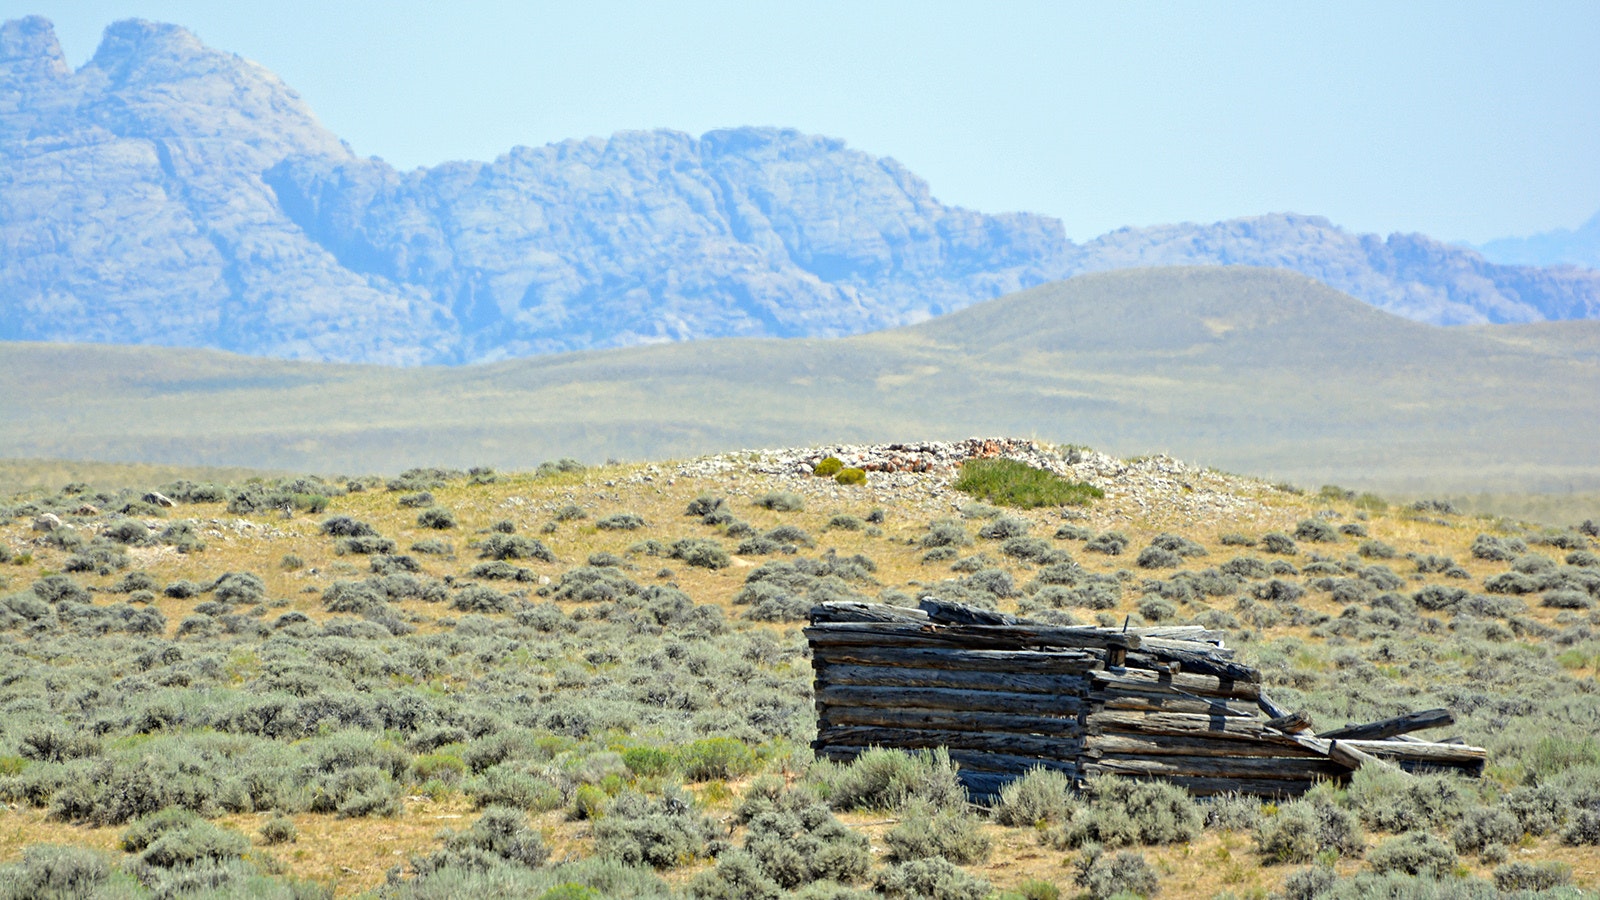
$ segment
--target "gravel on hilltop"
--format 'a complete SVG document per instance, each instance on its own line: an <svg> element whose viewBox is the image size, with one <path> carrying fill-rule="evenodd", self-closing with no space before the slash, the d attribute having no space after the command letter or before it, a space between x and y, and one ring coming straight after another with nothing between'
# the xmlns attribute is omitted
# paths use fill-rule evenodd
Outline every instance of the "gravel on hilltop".
<svg viewBox="0 0 1600 900"><path fill-rule="evenodd" d="M950 487L963 463L973 458L1006 457L1100 488L1107 495L1088 509L1062 508L1062 516L1104 524L1135 519L1175 519L1193 525L1254 518L1268 509L1260 497L1274 490L1267 482L1192 465L1163 454L1122 460L1105 453L1071 445L1051 445L1027 439L974 437L963 440L878 444L824 444L811 447L736 451L645 467L630 479L644 484L660 480L753 477L752 482L729 483L728 493L748 495L770 490L789 490L817 500L841 501L867 494L874 503L914 508L928 515L944 515L973 501ZM812 473L817 463L830 455L869 473L866 486L845 486Z"/></svg>

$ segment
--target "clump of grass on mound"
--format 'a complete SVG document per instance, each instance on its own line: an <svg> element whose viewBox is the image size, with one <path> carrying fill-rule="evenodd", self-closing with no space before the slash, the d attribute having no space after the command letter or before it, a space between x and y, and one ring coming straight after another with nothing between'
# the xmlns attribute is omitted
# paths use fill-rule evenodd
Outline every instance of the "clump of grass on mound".
<svg viewBox="0 0 1600 900"><path fill-rule="evenodd" d="M971 459L963 465L959 476L953 485L955 489L991 503L1020 508L1034 508L1048 506L1087 505L1090 501L1105 496L1102 490L1090 484L1070 481L1054 473L1006 458Z"/></svg>

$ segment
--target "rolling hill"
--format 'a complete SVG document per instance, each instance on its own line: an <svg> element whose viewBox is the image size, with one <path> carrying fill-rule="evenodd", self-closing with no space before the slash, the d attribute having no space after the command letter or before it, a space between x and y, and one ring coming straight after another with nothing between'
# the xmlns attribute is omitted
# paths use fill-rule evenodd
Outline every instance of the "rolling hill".
<svg viewBox="0 0 1600 900"><path fill-rule="evenodd" d="M1600 331L1593 322L1441 329L1386 314L1296 273L1250 268L1178 268L1097 273L1024 291L915 326L841 339L718 340L555 355L469 367L396 368L283 361L179 349L19 343L0 345L0 380L13 387L0 402L0 454L350 472L389 471L423 463L517 467L564 455L583 459L679 457L719 448L967 436L976 433L1026 434L1123 453L1166 452L1218 466L1313 484L1329 481L1392 490L1594 490L1600 483L1594 398L1600 395Z"/></svg>

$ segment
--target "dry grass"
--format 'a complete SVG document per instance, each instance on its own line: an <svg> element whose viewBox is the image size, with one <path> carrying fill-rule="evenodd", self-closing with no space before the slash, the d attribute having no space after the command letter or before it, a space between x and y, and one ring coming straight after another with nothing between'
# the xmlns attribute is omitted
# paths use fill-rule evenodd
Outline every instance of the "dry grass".
<svg viewBox="0 0 1600 900"><path fill-rule="evenodd" d="M148 570L162 583L185 578L204 583L224 571L254 571L266 581L272 615L291 610L324 621L321 591L336 580L366 577L368 558L338 555L318 526L330 514L346 515L370 522L405 551L418 540L441 537L455 545L456 557L416 556L428 576L462 575L479 560L468 544L504 519L550 546L557 563L518 562L551 580L600 551L624 556L635 541L716 534L683 511L701 493L729 497L733 515L762 530L789 523L807 530L818 544L804 553L866 554L878 564L878 584L915 593L916 586L952 576L946 564L923 563L916 542L931 518L950 517L967 498L934 493L928 503L908 504L875 487L808 498L805 510L785 513L758 508L752 499L786 482L748 474L708 477L674 475L670 466L619 465L554 476L512 474L491 485L469 485L462 479L432 490L437 503L454 511L459 526L442 532L417 526L417 509L400 507L397 494L377 488L333 499L324 514L234 516L220 504L185 505L169 517L201 520L207 549L187 556L167 548L134 550L135 568ZM1361 521L1373 538L1407 551L1451 556L1478 582L1505 567L1472 559L1468 548L1476 535L1501 525L1490 518L1420 516L1400 507L1368 513L1347 500L1285 493L1258 481L1240 488L1255 505L1239 517L1187 522L1162 509L1144 511L1112 498L1085 509L1078 521L1097 531L1116 528L1131 537L1129 553L1115 558L1086 553L1076 542L1056 542L1090 571L1109 573L1132 568L1137 551L1161 531L1179 531L1205 544L1210 555L1186 560L1183 569L1200 570L1253 550L1220 545L1221 533L1291 531L1299 520L1331 511L1337 523ZM440 828L468 828L476 814L459 792L438 799L411 797L402 816L391 819L344 819L312 814L293 817L300 834L295 844L257 848L300 876L332 883L340 896L352 896L380 885L387 870L437 846ZM1292 867L1262 867L1246 836L1209 832L1192 844L1144 850L1162 875L1163 898L1208 898L1226 890L1244 897L1277 890ZM972 868L1003 889L1035 877L1070 888L1072 854L1049 850L1031 830L990 827L996 848L990 862ZM736 559L730 568L715 571L686 566L677 561L636 555L629 558L629 578L675 583L698 602L719 604L734 621L741 611L731 603L750 569L767 558ZM119 830L76 827L48 820L40 810L12 809L0 814L0 861L16 859L27 845L44 842L74 843L113 851ZM0 540L34 555L29 563L0 566L0 588L19 588L62 568L66 553L37 544L25 521L0 526ZM589 827L555 812L537 818L557 860L590 853ZM1561 847L1548 839L1516 851L1528 857L1568 861L1580 886L1600 883L1600 860L1590 851ZM889 510L880 533L826 529L829 518L842 513L864 518L876 507ZM412 602L400 605L424 631L439 629L458 614L442 606ZM636 532L598 530L594 522L619 511L640 515L648 526ZM1021 583L1030 578L1031 567L1004 559L990 541L962 551L985 551ZM696 787L721 816L742 785ZM162 597L155 601L174 629L197 601ZM1052 510L1015 513L1033 522L1033 534L1048 536L1063 520ZM1336 545L1302 545L1298 565L1311 548L1340 557L1355 551L1359 538L1341 537ZM219 821L255 838L263 816L238 814ZM846 815L881 847L882 817ZM1334 617L1340 605L1311 591L1300 603ZM569 503L583 508L587 517L542 530ZM1599 658L1568 668L1573 677L1598 677ZM1306 637L1305 628L1268 628L1261 638ZM1128 591L1112 616L1133 614L1138 592ZM253 661L246 655L233 659L240 682L250 677ZM1526 615L1552 625L1557 611L1533 606ZM82 577L82 583L104 589L119 575ZM1402 558L1382 561L1408 579L1413 567ZM282 564L286 554L301 558L303 566L289 571ZM674 883L693 877L693 869L668 873ZM1481 876L1488 870L1469 858L1464 865ZM738 625L786 630L794 626Z"/></svg>

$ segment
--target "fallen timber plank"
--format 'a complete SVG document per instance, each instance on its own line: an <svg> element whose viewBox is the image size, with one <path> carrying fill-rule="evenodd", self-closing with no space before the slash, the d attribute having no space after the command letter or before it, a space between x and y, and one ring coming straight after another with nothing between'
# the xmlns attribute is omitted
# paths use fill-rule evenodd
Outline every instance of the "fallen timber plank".
<svg viewBox="0 0 1600 900"><path fill-rule="evenodd" d="M1170 712L1241 717L1251 718L1256 715L1256 710L1236 705L1230 705L1226 700L1173 694L1163 694L1123 691L1094 691L1087 696L1091 702L1100 704L1107 710L1140 710L1156 712Z"/></svg>
<svg viewBox="0 0 1600 900"><path fill-rule="evenodd" d="M1084 741L1079 737L1055 737L1016 733L852 726L830 726L819 729L817 745L839 745L880 746L907 749L929 749L942 746L952 749L980 750L1019 756L1036 756L1069 759L1082 752Z"/></svg>
<svg viewBox="0 0 1600 900"><path fill-rule="evenodd" d="M867 707L827 706L819 710L819 729L846 725L897 728L926 728L946 730L1051 735L1068 737L1081 735L1084 731L1076 716L1035 716L988 712L914 709L890 709Z"/></svg>
<svg viewBox="0 0 1600 900"><path fill-rule="evenodd" d="M1272 780L1301 780L1324 776L1348 775L1348 769L1330 760L1318 758L1244 758L1173 756L1138 757L1132 756L1103 756L1084 766L1085 773L1171 777L1243 777Z"/></svg>
<svg viewBox="0 0 1600 900"><path fill-rule="evenodd" d="M1289 741L1264 740L1260 741L1218 740L1200 737L1158 736L1121 734L1102 734L1084 738L1084 754L1175 755L1283 758L1287 757L1310 758L1324 758L1319 754Z"/></svg>
<svg viewBox="0 0 1600 900"><path fill-rule="evenodd" d="M1090 653L1070 651L978 650L944 647L879 647L870 645L863 646L819 646L812 649L814 663L880 666L901 666L956 671L999 672L1023 674L1082 674L1100 665L1098 658Z"/></svg>
<svg viewBox="0 0 1600 900"><path fill-rule="evenodd" d="M1042 768L1061 772L1076 777L1078 766L1070 760L1057 760L955 749L947 749L948 757L961 768L982 772L1025 774L1031 768ZM827 758L839 760L853 759L870 748L866 746L841 746L829 745L819 750L819 754Z"/></svg>
<svg viewBox="0 0 1600 900"><path fill-rule="evenodd" d="M1071 648L1138 648L1141 640L1138 635L1095 628L1030 625L919 625L898 623L846 623L818 623L804 629L806 636L814 642L823 643L831 635L862 632L886 636L893 635L967 645L990 644L1001 646L1057 646Z"/></svg>
<svg viewBox="0 0 1600 900"><path fill-rule="evenodd" d="M1185 737L1203 737L1246 741L1259 740L1266 734L1264 724L1259 720L1241 717L1158 712L1148 713L1106 710L1092 713L1085 720L1091 734L1123 733Z"/></svg>
<svg viewBox="0 0 1600 900"><path fill-rule="evenodd" d="M876 687L849 685L828 685L815 691L816 702L823 705L834 706L963 711L982 711L1031 715L1076 715L1084 704L1078 696L1059 696L988 690L966 690L950 688Z"/></svg>
<svg viewBox="0 0 1600 900"><path fill-rule="evenodd" d="M1391 765L1357 748L1349 746L1344 740L1329 740L1304 734L1282 734L1283 737L1345 766L1352 770L1358 769L1365 765L1386 766Z"/></svg>
<svg viewBox="0 0 1600 900"><path fill-rule="evenodd" d="M1353 740L1379 740L1420 730L1451 725L1456 721L1447 709L1431 709L1411 713L1371 723L1347 726L1320 733L1316 736L1326 739Z"/></svg>
<svg viewBox="0 0 1600 900"><path fill-rule="evenodd" d="M1340 739L1339 743L1378 757L1400 762L1422 762L1466 768L1480 767L1487 761L1486 749L1460 744L1421 742L1416 741L1350 740Z"/></svg>
<svg viewBox="0 0 1600 900"><path fill-rule="evenodd" d="M978 671L951 671L933 668L825 664L816 668L818 684L893 687L944 688L1081 696L1086 694L1090 685L1088 679L1082 675L1044 675Z"/></svg>
<svg viewBox="0 0 1600 900"><path fill-rule="evenodd" d="M1158 663L1178 663L1183 673L1208 675L1251 683L1260 683L1260 673L1251 667L1228 660L1215 658L1210 655L1171 650L1155 650L1150 652L1130 652L1127 657L1129 666L1155 668Z"/></svg>
<svg viewBox="0 0 1600 900"><path fill-rule="evenodd" d="M1297 712L1286 715L1269 719L1266 724L1271 729L1286 733L1300 733L1310 731L1313 726L1308 714Z"/></svg>
<svg viewBox="0 0 1600 900"><path fill-rule="evenodd" d="M1210 675L1186 674L1182 673L1172 674L1140 669L1093 671L1090 676L1097 684L1142 691L1168 689L1193 694L1254 701L1260 694L1259 686L1254 683L1223 678Z"/></svg>

